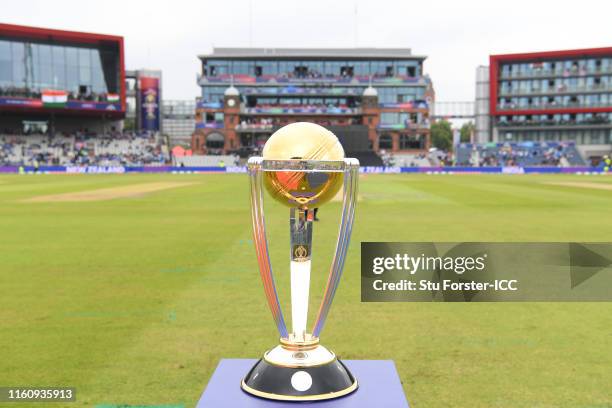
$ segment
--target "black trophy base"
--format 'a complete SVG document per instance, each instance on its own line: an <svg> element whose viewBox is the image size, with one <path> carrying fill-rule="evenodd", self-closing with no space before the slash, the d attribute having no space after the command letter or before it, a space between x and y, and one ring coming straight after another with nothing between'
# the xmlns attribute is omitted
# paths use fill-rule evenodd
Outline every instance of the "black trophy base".
<svg viewBox="0 0 612 408"><path fill-rule="evenodd" d="M337 359L322 365L296 368L279 366L260 359L242 381L242 389L246 392L261 398L286 401L310 401L331 399L340 397L349 394L357 389L357 381L342 362Z"/></svg>

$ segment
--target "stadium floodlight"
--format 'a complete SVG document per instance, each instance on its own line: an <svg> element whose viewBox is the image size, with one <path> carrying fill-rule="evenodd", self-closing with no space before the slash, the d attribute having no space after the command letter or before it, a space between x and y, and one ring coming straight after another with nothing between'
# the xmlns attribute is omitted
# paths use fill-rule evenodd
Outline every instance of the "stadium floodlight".
<svg viewBox="0 0 612 408"><path fill-rule="evenodd" d="M348 394L357 389L357 381L342 362L329 350L318 343L320 335L341 277L353 225L359 168L358 160L344 157L344 151L336 136L324 127L311 123L299 122L285 126L273 134L265 144L262 157L251 158L248 163L251 188L251 200L254 241L261 275L267 300L280 335L280 344L264 354L242 381L242 389L251 394L264 398L288 401L306 401L330 399ZM323 298L311 331L307 332L307 321L311 263L314 210L334 198L344 185L342 214L336 248ZM279 303L271 267L265 227L263 202L264 188L276 200L289 207L292 332L288 331Z"/></svg>

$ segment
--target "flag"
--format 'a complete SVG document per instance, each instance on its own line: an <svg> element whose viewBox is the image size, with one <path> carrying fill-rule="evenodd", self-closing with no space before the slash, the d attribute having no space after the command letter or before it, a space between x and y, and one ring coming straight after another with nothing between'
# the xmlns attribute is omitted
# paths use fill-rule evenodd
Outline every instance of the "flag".
<svg viewBox="0 0 612 408"><path fill-rule="evenodd" d="M42 101L44 107L56 108L60 108L65 107L68 97L67 92L59 90L42 90Z"/></svg>
<svg viewBox="0 0 612 408"><path fill-rule="evenodd" d="M112 103L119 102L119 98L120 99L118 94L109 93L108 95L107 93L107 101Z"/></svg>

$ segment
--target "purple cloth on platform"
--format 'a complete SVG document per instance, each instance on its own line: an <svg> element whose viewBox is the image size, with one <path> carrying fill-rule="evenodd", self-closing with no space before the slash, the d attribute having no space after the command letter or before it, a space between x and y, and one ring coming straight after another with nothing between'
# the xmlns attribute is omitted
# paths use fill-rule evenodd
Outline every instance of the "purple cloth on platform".
<svg viewBox="0 0 612 408"><path fill-rule="evenodd" d="M394 364L392 360L342 360L359 382L359 387L356 391L346 396L331 400L308 402L286 402L266 400L245 393L240 387L241 380L257 361L253 359L222 359L216 369L198 403L196 408L223 408L227 407L248 408L301 408L305 407L328 408L410 408L402 389L401 383Z"/></svg>

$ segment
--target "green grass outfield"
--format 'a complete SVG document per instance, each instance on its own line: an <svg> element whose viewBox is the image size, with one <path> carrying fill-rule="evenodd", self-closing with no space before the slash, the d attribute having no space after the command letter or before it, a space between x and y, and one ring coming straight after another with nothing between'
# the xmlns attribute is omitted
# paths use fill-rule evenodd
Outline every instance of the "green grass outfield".
<svg viewBox="0 0 612 408"><path fill-rule="evenodd" d="M64 406L75 407L109 404L194 406L221 358L255 358L278 341L275 327L263 295L252 242L246 175L78 175L0 176L0 386L76 386L78 401ZM612 407L612 303L420 303L368 304L360 302L359 275L359 241L612 241L612 190L550 185L546 182L584 182L612 185L612 177L595 176L409 175L369 175L362 178L354 232L344 275L321 340L344 359L394 359L412 407ZM110 201L57 203L26 203L21 200L37 196L160 181L191 182L195 185ZM320 299L337 231L340 203L334 202L322 208L315 232L312 301ZM268 201L267 215L273 262L283 305L288 311L288 210ZM15 408L28 404L3 404Z"/></svg>

